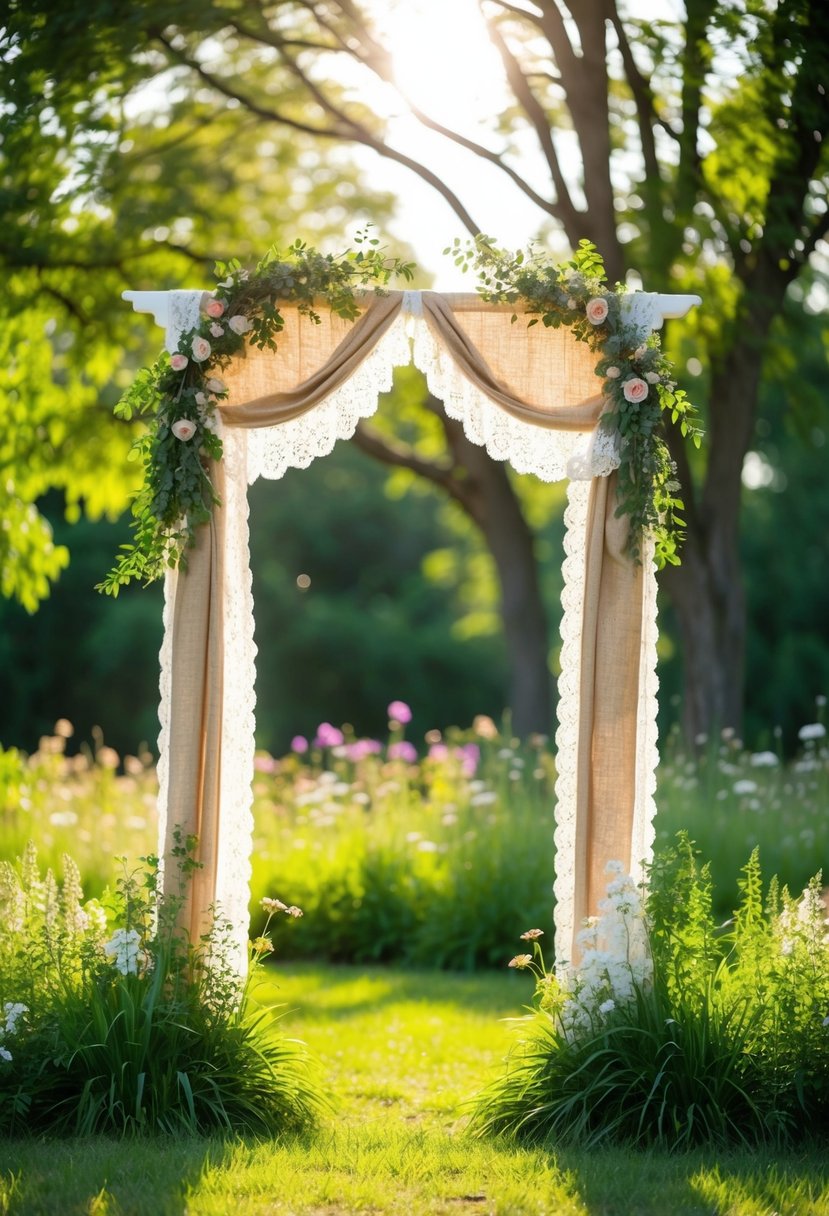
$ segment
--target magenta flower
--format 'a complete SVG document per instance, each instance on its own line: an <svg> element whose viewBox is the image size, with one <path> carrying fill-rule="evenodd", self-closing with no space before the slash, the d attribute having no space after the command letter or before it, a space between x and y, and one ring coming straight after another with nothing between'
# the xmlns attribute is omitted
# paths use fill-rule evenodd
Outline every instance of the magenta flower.
<svg viewBox="0 0 829 1216"><path fill-rule="evenodd" d="M356 763L370 755L379 753L382 749L382 745L377 740L369 739L360 739L346 746L346 758L351 761Z"/></svg>
<svg viewBox="0 0 829 1216"><path fill-rule="evenodd" d="M297 735L292 738L290 745L290 750L297 754L305 754L308 750L309 746L307 738L301 735Z"/></svg>
<svg viewBox="0 0 829 1216"><path fill-rule="evenodd" d="M413 744L407 741L398 741L391 743L388 749L388 758L401 760L407 763L416 763L417 759L417 751Z"/></svg>
<svg viewBox="0 0 829 1216"><path fill-rule="evenodd" d="M405 703L399 700L394 700L388 705L387 710L390 719L394 722L403 725L412 721L412 712L409 706Z"/></svg>
<svg viewBox="0 0 829 1216"><path fill-rule="evenodd" d="M480 748L475 744L471 743L467 743L456 749L456 754L461 762L461 766L463 774L468 777L473 777L476 771L480 758Z"/></svg>
<svg viewBox="0 0 829 1216"><path fill-rule="evenodd" d="M327 748L341 745L344 741L344 737L341 731L329 723L324 722L319 725L314 741L314 746Z"/></svg>

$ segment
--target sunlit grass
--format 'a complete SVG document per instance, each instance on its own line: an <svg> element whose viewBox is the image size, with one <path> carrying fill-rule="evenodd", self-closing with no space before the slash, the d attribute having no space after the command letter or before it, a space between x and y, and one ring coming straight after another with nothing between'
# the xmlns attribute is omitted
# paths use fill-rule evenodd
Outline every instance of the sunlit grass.
<svg viewBox="0 0 829 1216"><path fill-rule="evenodd" d="M494 1070L511 1043L510 1024L501 1019L520 1012L530 987L527 977L510 974L467 976L292 964L270 968L259 995L283 1005L282 1028L302 1038L320 1059L335 1102L335 1111L314 1134L271 1141L231 1139L127 1140L90 1139L43 1142L0 1142L0 1212L13 1216L235 1216L334 1216L371 1213L411 1216L465 1212L498 1216L742 1216L828 1216L829 1179L822 1155L692 1154L526 1150L508 1142L469 1140L458 1103L475 1091Z"/></svg>

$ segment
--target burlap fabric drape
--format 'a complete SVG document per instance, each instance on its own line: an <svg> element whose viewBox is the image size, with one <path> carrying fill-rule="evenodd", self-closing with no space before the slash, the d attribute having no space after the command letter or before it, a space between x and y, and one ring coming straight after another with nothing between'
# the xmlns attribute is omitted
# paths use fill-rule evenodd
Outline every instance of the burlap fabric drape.
<svg viewBox="0 0 829 1216"><path fill-rule="evenodd" d="M624 552L625 521L616 518L615 475L593 480L585 542L585 587L578 736L575 872L573 876L574 925L595 911L604 885L606 861L619 859L627 869L641 859L631 857L642 609L642 571ZM222 597L224 512L217 510L189 557L187 570L179 575L174 608L167 855L174 828L199 837L199 870L183 920L194 939L204 932L215 891L216 849L220 834L220 798L223 648ZM432 332L470 382L502 409L541 427L590 432L602 414L602 398L596 393L595 356L567 332L511 323L512 308L487 305L473 296L444 296L427 292L422 295L423 312ZM225 427L271 427L307 413L348 380L399 315L404 293L366 298L358 322L347 322L322 311L322 324L314 325L291 307L285 307L286 325L276 354L251 349L224 374L231 394L220 410ZM574 942L556 942L556 957L574 959ZM221 496L222 467L212 471ZM175 870L168 861L165 871L169 883Z"/></svg>

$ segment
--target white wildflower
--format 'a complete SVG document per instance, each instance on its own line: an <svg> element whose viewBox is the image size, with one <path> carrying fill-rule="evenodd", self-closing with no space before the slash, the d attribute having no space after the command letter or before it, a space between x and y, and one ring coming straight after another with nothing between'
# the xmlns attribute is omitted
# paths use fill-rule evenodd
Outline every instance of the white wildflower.
<svg viewBox="0 0 829 1216"><path fill-rule="evenodd" d="M140 947L141 936L136 929L125 930L120 929L115 931L112 937L104 946L104 951L111 960L118 971L123 975L138 973L140 963L146 962L146 954Z"/></svg>
<svg viewBox="0 0 829 1216"><path fill-rule="evenodd" d="M813 723L802 726L798 732L798 738L803 742L808 742L823 739L826 735L826 727L821 723Z"/></svg>

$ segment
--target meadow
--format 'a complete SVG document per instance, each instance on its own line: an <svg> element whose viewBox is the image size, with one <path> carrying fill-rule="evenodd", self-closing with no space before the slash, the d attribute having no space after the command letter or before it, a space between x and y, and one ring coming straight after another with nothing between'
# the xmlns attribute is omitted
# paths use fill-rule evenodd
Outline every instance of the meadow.
<svg viewBox="0 0 829 1216"><path fill-rule="evenodd" d="M551 930L554 757L543 738L520 745L480 718L473 729L411 743L398 721L385 741L356 739L327 724L284 757L256 756L252 934L265 927L261 899L278 897L303 908L303 918L278 917L270 927L276 954L258 973L251 994L257 1006L276 1006L275 1032L308 1043L314 1081L327 1099L313 1126L268 1134L235 1133L128 1138L80 1135L0 1139L0 1214L92 1213L125 1216L238 1212L240 1216L337 1216L341 1213L492 1213L498 1216L663 1216L829 1216L829 1175L822 1146L810 1141L686 1146L682 1151L562 1140L561 1144L473 1133L475 1104L498 1081L532 1018L533 978L507 967L529 925ZM796 896L829 855L829 752L821 720L805 725L795 759L745 749L733 736L718 739L691 757L669 738L659 772L658 848L686 830L713 871L712 914L725 923L745 895L745 862L758 847L766 880L775 872ZM70 723L61 720L31 756L10 750L0 753L1 860L14 860L34 840L41 865L61 874L64 852L77 861L86 897L102 896L128 864L154 851L156 778L151 754L117 755L100 735L76 748Z"/></svg>

